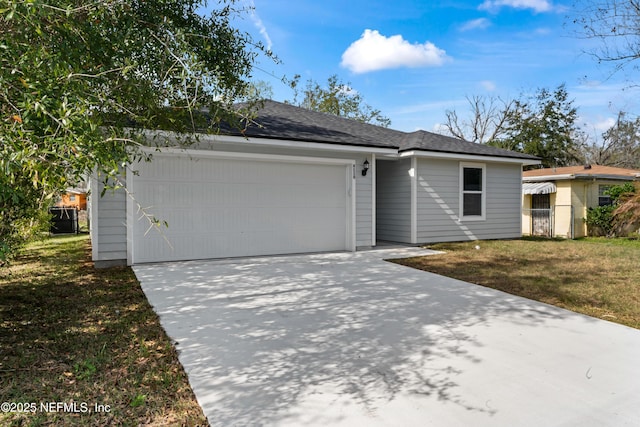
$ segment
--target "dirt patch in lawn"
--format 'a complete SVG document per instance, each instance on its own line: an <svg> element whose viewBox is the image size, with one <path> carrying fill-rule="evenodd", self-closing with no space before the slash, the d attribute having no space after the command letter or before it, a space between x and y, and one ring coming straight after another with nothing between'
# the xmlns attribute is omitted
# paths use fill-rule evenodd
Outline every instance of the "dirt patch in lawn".
<svg viewBox="0 0 640 427"><path fill-rule="evenodd" d="M397 263L499 290L592 316L640 329L640 270L637 265L640 258L640 241L604 239L570 240L551 240L530 239L526 240L466 242L430 245L429 249L444 251L441 255L392 260Z"/></svg>
<svg viewBox="0 0 640 427"><path fill-rule="evenodd" d="M94 269L91 260L88 236L53 237L31 246L8 268L0 269L0 397L12 406L4 406L0 415L0 424L9 426L70 425L94 426L105 425L182 425L187 426L208 425L191 389L174 347L166 335L130 268Z"/></svg>

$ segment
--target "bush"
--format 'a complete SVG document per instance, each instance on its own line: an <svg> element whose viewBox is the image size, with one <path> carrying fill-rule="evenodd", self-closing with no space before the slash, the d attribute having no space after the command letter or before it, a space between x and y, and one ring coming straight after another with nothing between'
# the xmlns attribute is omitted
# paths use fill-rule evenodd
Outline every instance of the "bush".
<svg viewBox="0 0 640 427"><path fill-rule="evenodd" d="M628 196L636 192L636 188L633 183L627 181L627 183L610 187L605 193L610 196L614 204L616 204L621 201L621 198Z"/></svg>
<svg viewBox="0 0 640 427"><path fill-rule="evenodd" d="M638 198L634 196L636 189L633 183L624 183L626 184L613 186L604 193L611 197L612 203L611 205L588 208L586 222L588 226L588 234L594 236L622 236L627 234L630 227L629 222L634 217L636 221L640 216L636 209L637 203L631 206L629 202Z"/></svg>
<svg viewBox="0 0 640 427"><path fill-rule="evenodd" d="M613 212L615 209L615 205L608 205L606 206L600 206L588 209L587 213L586 222L588 226L588 234L592 236L609 236L613 228Z"/></svg>

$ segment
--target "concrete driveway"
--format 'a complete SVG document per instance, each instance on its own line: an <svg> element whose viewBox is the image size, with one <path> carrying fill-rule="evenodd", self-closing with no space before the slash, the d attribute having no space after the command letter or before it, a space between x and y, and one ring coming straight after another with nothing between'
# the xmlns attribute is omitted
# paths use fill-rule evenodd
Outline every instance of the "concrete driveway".
<svg viewBox="0 0 640 427"><path fill-rule="evenodd" d="M358 252L175 263L136 266L134 270L169 336L177 342L178 353L200 405L213 426L537 426L640 426L640 331L477 286L383 261L388 258L426 254L416 247Z"/></svg>

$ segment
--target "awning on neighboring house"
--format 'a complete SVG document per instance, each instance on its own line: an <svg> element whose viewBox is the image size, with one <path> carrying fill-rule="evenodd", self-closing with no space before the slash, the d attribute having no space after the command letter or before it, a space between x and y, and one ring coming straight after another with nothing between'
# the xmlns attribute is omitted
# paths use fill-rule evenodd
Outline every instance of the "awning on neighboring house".
<svg viewBox="0 0 640 427"><path fill-rule="evenodd" d="M551 182L524 182L523 185L523 194L548 194L556 192L556 185Z"/></svg>

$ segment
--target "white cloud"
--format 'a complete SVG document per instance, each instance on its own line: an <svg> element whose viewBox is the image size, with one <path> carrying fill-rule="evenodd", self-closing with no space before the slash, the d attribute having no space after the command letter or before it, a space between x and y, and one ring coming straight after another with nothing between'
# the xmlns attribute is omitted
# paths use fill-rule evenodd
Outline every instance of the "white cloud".
<svg viewBox="0 0 640 427"><path fill-rule="evenodd" d="M485 29L489 27L492 23L486 18L480 18L468 21L461 25L459 29L463 32L480 29Z"/></svg>
<svg viewBox="0 0 640 427"><path fill-rule="evenodd" d="M376 30L366 29L360 38L349 46L343 54L341 65L355 73L364 73L377 70L407 67L414 67L441 66L448 58L445 51L440 49L430 42L422 44L411 44L400 35L388 37L382 35Z"/></svg>
<svg viewBox="0 0 640 427"><path fill-rule="evenodd" d="M485 0L479 7L480 10L495 10L504 7L510 7L518 9L532 9L536 12L545 12L553 10L552 4L546 0Z"/></svg>
<svg viewBox="0 0 640 427"><path fill-rule="evenodd" d="M593 128L597 131L600 132L605 132L616 124L616 118L612 117L602 119L598 120L592 123Z"/></svg>
<svg viewBox="0 0 640 427"><path fill-rule="evenodd" d="M264 39L267 50L272 50L272 41L266 28L260 17L258 15L255 10L256 9L253 0L248 0L247 3L249 7L250 13L250 17L255 26Z"/></svg>
<svg viewBox="0 0 640 427"><path fill-rule="evenodd" d="M484 80L480 82L480 86L484 89L489 92L492 92L496 90L496 86L495 82L488 80Z"/></svg>

